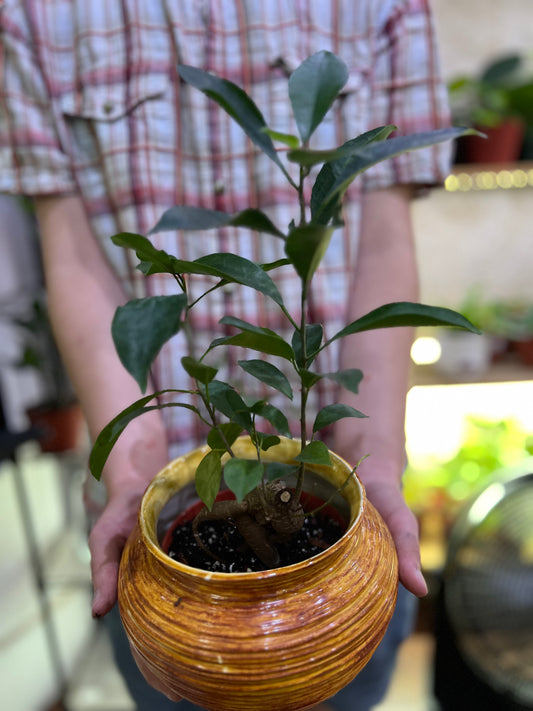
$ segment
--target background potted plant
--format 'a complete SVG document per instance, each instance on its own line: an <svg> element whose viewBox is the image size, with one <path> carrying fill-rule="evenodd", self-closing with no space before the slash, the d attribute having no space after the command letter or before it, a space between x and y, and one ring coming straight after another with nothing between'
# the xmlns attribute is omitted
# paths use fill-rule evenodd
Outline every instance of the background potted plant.
<svg viewBox="0 0 533 711"><path fill-rule="evenodd" d="M483 140L480 136L471 135L460 138L457 143L456 163L488 163L513 162L523 157L524 141L533 124L533 80L526 72L524 59L521 55L513 54L492 60L477 76L461 76L452 80L448 86L453 119L459 125L473 126L487 136L487 140Z"/></svg>
<svg viewBox="0 0 533 711"><path fill-rule="evenodd" d="M77 402L55 341L48 315L47 305L44 296L38 296L32 301L30 314L15 318L13 322L21 334L21 356L17 367L32 369L38 374L41 386L41 397L38 403L26 409L31 425L35 428L42 452L62 452L75 449L80 445L84 429L84 422L81 408Z"/></svg>
<svg viewBox="0 0 533 711"><path fill-rule="evenodd" d="M269 128L252 100L237 85L186 65L177 68L182 79L217 102L286 176L300 207L300 221L282 229L255 207L235 214L177 205L165 213L153 231L215 229L228 225L247 227L284 242L285 258L272 264L257 264L232 253L209 254L189 263L154 247L146 236L117 234L113 242L136 251L143 274L169 273L182 293L134 300L117 310L112 331L121 360L144 391L150 366L163 344L183 327L198 298L207 298L212 290L235 284L254 289L277 305L294 332L290 342L269 329L225 315L220 323L234 332L216 337L200 357L183 356L181 364L196 384L191 391L162 392L140 398L106 426L94 444L89 465L98 478L109 453L123 429L134 418L155 407L186 407L195 411L207 428L207 445L169 464L153 481L143 498L138 523L124 550L119 581L119 604L132 650L143 673L156 687L217 711L244 708L284 710L306 708L334 694L364 666L385 631L394 606L398 579L396 555L388 529L368 500L352 466L331 453L317 434L342 417L365 417L355 409L335 402L325 406L310 420L306 405L310 390L324 377L356 393L363 373L356 369L325 373L316 371L316 356L335 341L362 330L409 325L450 325L476 331L464 317L450 310L405 302L383 305L325 339L322 325L304 320L310 284L335 228L341 224L341 203L348 185L366 168L399 153L457 137L464 129L448 129L414 136L389 138L395 126L376 128L330 151L311 151L308 141L347 81L347 68L335 55L322 51L303 62L289 78L289 95L300 137L280 134ZM160 513L174 495L193 482L206 508L197 516L236 521L243 515L269 550L261 570L232 573L205 571L170 558L161 550L157 530ZM343 506L347 527L340 539L308 560L288 565L277 563L277 544L301 530L304 519L302 492L317 487L325 504L337 497ZM261 356L240 361L239 366L273 392L300 399L299 439L293 439L285 414L265 397L252 402L232 383L219 380L211 356L232 346L245 346ZM301 284L301 317L289 313L270 273L288 264L295 269ZM195 275L212 275L214 284L200 297L191 300L189 286ZM299 168L295 180L275 149L274 140L289 147L285 157ZM236 500L229 503L216 501L223 478ZM304 183L312 175L314 182L309 205L305 204ZM247 544L261 557L253 537L244 535ZM196 405L182 399L184 395L194 395ZM293 371L291 380L285 375L284 367ZM162 394L168 401L151 403ZM311 169L322 166L315 176Z"/></svg>

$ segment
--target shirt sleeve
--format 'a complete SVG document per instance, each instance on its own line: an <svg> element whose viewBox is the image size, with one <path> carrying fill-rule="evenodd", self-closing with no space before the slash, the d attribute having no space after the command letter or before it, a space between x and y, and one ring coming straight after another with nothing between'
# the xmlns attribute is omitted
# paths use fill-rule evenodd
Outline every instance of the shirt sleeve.
<svg viewBox="0 0 533 711"><path fill-rule="evenodd" d="M39 59L36 55L29 24L20 3L11 3L9 11L5 6L0 15L0 192L37 196L48 194L72 192L76 186L71 172L69 159L61 144L61 118L56 115Z"/></svg>
<svg viewBox="0 0 533 711"><path fill-rule="evenodd" d="M395 135L404 135L448 127L450 123L447 90L441 77L433 17L427 0L398 0L392 4L387 16L381 23L373 59L373 80L371 88L370 108L372 115L370 123L374 126L394 124L399 128ZM363 184L365 190L388 187L397 184L412 184L422 186L441 185L450 170L451 142L432 147L416 150L377 165L365 173Z"/></svg>

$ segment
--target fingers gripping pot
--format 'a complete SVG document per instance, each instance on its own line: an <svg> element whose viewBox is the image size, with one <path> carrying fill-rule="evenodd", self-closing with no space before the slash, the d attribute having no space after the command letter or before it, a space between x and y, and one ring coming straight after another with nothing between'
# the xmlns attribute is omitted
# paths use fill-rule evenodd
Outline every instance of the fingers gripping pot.
<svg viewBox="0 0 533 711"><path fill-rule="evenodd" d="M231 574L207 572L184 565L166 555L159 545L156 532L158 518L165 504L194 479L195 469L207 450L202 447L168 464L151 482L141 504L138 522L125 547L119 574L119 603L122 620L138 665L148 681L168 695L182 696L212 711L264 710L291 711L309 708L336 693L363 669L385 633L395 605L398 585L398 567L393 541L381 517L366 498L364 487L355 476L341 492L349 507L350 524L341 538L328 549L302 563L260 572ZM352 467L331 452L333 467L310 466L310 470L339 489L344 483ZM271 459L288 463L299 453L299 441L284 440L265 454ZM237 457L255 457L255 449L246 437L235 443Z"/></svg>

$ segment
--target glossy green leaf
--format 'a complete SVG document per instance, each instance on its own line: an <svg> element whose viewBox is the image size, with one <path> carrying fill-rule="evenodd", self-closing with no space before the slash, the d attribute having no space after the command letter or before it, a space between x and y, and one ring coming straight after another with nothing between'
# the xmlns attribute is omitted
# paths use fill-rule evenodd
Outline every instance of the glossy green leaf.
<svg viewBox="0 0 533 711"><path fill-rule="evenodd" d="M326 465L331 466L332 464L327 446L322 442L317 440L309 443L304 447L302 451L294 460L309 464Z"/></svg>
<svg viewBox="0 0 533 711"><path fill-rule="evenodd" d="M245 332L232 336L216 339L212 342L211 347L224 346L228 345L251 349L259 352L265 354L282 357L290 361L292 360L292 349L279 337L275 337L264 334L257 334L249 332Z"/></svg>
<svg viewBox="0 0 533 711"><path fill-rule="evenodd" d="M232 446L241 433L243 428L239 424L232 422L220 423L216 428L212 428L208 434L207 439L207 443L212 449L221 450L227 450L227 448Z"/></svg>
<svg viewBox="0 0 533 711"><path fill-rule="evenodd" d="M325 378L333 381L337 383L347 390L357 394L359 390L359 385L363 377L362 371L358 369L348 369L330 373L316 373L302 368L300 372L304 386L311 388L319 381Z"/></svg>
<svg viewBox="0 0 533 711"><path fill-rule="evenodd" d="M357 137L346 142L339 147L327 150L320 150L305 148L300 148L288 151L287 156L288 160L305 167L311 167L318 164L326 163L332 166L334 173L339 172L344 162L349 159L351 155L370 143L377 141L385 140L397 127L393 125L389 125L373 129ZM326 177L322 174L321 179Z"/></svg>
<svg viewBox="0 0 533 711"><path fill-rule="evenodd" d="M317 432L323 428L328 426L341 419L349 417L360 418L366 418L367 416L359 411L350 406L338 403L336 404L327 405L318 412L313 427L313 432Z"/></svg>
<svg viewBox="0 0 533 711"><path fill-rule="evenodd" d="M235 389L225 382L214 380L207 386L209 399L214 407L233 422L238 424L247 431L251 431L252 423L249 408Z"/></svg>
<svg viewBox="0 0 533 711"><path fill-rule="evenodd" d="M255 415L263 418L269 422L279 434L288 438L292 438L292 434L290 430L288 420L285 414L279 409L269 403L262 401L252 406L252 411Z"/></svg>
<svg viewBox="0 0 533 711"><path fill-rule="evenodd" d="M258 265L253 262L238 255L229 253L217 253L215 254L210 254L195 260L194 264L207 267L213 271L218 276L226 280L248 286L269 297L276 303L281 305L283 301L278 289L268 274Z"/></svg>
<svg viewBox="0 0 533 711"><path fill-rule="evenodd" d="M256 460L251 460L232 458L224 465L224 480L231 491L235 494L237 501L242 501L244 497L260 484L263 476L263 467L262 463Z"/></svg>
<svg viewBox="0 0 533 711"><path fill-rule="evenodd" d="M209 383L216 377L217 369L206 365L189 356L185 356L181 358L181 363L184 369L190 377L205 385Z"/></svg>
<svg viewBox="0 0 533 711"><path fill-rule="evenodd" d="M244 90L228 80L220 78L210 73L194 67L183 65L178 65L178 72L183 80L201 91L207 96L212 99L236 121L252 141L273 161L279 166L287 176L286 170L280 160L270 137L267 131L268 127L261 112Z"/></svg>
<svg viewBox="0 0 533 711"><path fill-rule="evenodd" d="M123 365L134 378L143 392L146 390L149 372L153 361L164 344L179 331L182 324L182 315L186 307L186 297L183 293L177 295L148 297L130 301L123 306L118 307L112 322L112 334L116 350Z"/></svg>
<svg viewBox="0 0 533 711"><path fill-rule="evenodd" d="M284 133L276 131L269 129L265 129L266 133L271 137L273 141L276 141L288 146L293 149L295 149L300 145L300 141L298 137L292 134Z"/></svg>
<svg viewBox="0 0 533 711"><path fill-rule="evenodd" d="M177 259L163 250L159 250L154 247L150 240L142 235L124 232L112 236L111 240L118 246L134 250L142 265L142 270L144 274L166 273L171 274L183 273L185 271L181 267L182 261Z"/></svg>
<svg viewBox="0 0 533 711"><path fill-rule="evenodd" d="M298 470L297 466L282 462L273 461L265 463L265 475L268 481L273 481L279 479L288 480L295 477Z"/></svg>
<svg viewBox="0 0 533 711"><path fill-rule="evenodd" d="M195 486L197 494L210 511L212 508L221 485L222 475L221 455L220 451L210 450L203 458L198 465L195 476Z"/></svg>
<svg viewBox="0 0 533 711"><path fill-rule="evenodd" d="M348 70L345 64L331 52L325 51L319 51L305 60L291 75L289 79L289 95L294 115L302 142L307 142L330 108L348 79Z"/></svg>
<svg viewBox="0 0 533 711"><path fill-rule="evenodd" d="M296 330L293 335L292 342L292 346L297 364L303 367L309 365L319 351L323 336L323 326L320 324L306 324L305 328L306 338L306 353L304 358L302 339L300 330Z"/></svg>
<svg viewBox="0 0 533 711"><path fill-rule="evenodd" d="M259 327L233 317L223 317L220 321L221 324L234 326L242 330L242 332L232 336L223 337L216 339L211 343L210 348L217 347L223 345L234 345L252 349L267 354L281 357L291 362L294 354L290 345L283 340L280 336L270 329Z"/></svg>
<svg viewBox="0 0 533 711"><path fill-rule="evenodd" d="M422 304L407 302L395 302L377 308L348 325L332 337L326 345L337 339L356 333L380 328L403 327L408 326L412 327L431 326L451 326L477 334L482 333L469 320L457 312L447 308L430 306Z"/></svg>
<svg viewBox="0 0 533 711"><path fill-rule="evenodd" d="M337 383L350 392L357 394L359 390L359 386L363 378L363 372L358 369L344 369L346 370L341 370L335 373L327 373L321 376Z"/></svg>
<svg viewBox="0 0 533 711"><path fill-rule="evenodd" d="M285 244L285 251L304 284L308 284L319 265L329 245L333 232L333 228L320 225L307 224L295 227L290 233Z"/></svg>
<svg viewBox="0 0 533 711"><path fill-rule="evenodd" d="M333 170L334 178L328 190L319 196L314 196L313 222L324 224L323 213L331 216L336 212L337 206L348 187L358 175L374 165L385 160L405 152L437 144L455 139L462 135L476 133L473 129L457 128L447 128L403 136L397 136L384 141L372 142L355 152L347 159L342 161L343 165L337 170Z"/></svg>
<svg viewBox="0 0 533 711"><path fill-rule="evenodd" d="M284 238L285 236L261 210L250 208L235 214L229 214L221 211L198 207L182 205L169 208L150 232L152 234L165 231L184 230L190 231L216 229L229 226L242 227Z"/></svg>
<svg viewBox="0 0 533 711"><path fill-rule="evenodd" d="M266 451L272 447L280 443L280 439L277 435L273 435L268 433L256 432L255 434L255 438L259 446L262 451Z"/></svg>
<svg viewBox="0 0 533 711"><path fill-rule="evenodd" d="M283 372L269 362L257 359L250 360L239 360L238 363L243 370L267 385L277 390L292 400L293 398L293 392L289 381Z"/></svg>
<svg viewBox="0 0 533 711"><path fill-rule="evenodd" d="M327 210L323 209L323 205L338 177L345 169L352 154L372 143L385 140L397 127L393 125L389 125L372 129L346 142L338 150L343 154L325 163L316 178L312 191L310 205L311 209L312 221L321 224L328 224L333 217L340 211L343 192L339 193L336 201L330 202ZM320 218L316 217L320 209Z"/></svg>
<svg viewBox="0 0 533 711"><path fill-rule="evenodd" d="M143 397L133 403L118 414L101 430L94 443L89 456L89 468L94 478L99 480L110 453L119 437L130 422L134 419L150 411L163 409L167 407L183 407L199 415L197 408L188 404L179 402L161 403L150 406L146 404L158 397L166 394L184 392L170 389L154 393Z"/></svg>

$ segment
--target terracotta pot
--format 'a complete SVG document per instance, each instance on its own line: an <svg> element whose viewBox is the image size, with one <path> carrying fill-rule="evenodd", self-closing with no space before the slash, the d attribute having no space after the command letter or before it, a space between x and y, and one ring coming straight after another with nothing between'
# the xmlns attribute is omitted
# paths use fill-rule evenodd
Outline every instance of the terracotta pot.
<svg viewBox="0 0 533 711"><path fill-rule="evenodd" d="M31 424L37 431L38 440L42 451L48 453L59 453L77 449L82 444L85 427L85 420L80 406L77 402L67 405L42 405L27 409L27 415Z"/></svg>
<svg viewBox="0 0 533 711"><path fill-rule="evenodd" d="M174 697L180 695L212 711L292 711L309 708L333 695L355 677L368 661L383 636L395 606L398 582L397 559L390 532L367 499L362 484L354 477L342 491L342 498L348 503L350 523L346 533L327 550L306 561L293 565L257 573L210 573L181 564L164 554L156 533L159 515L167 502L194 479L195 468L208 449L201 448L168 464L154 479L143 498L137 525L124 548L119 577L119 604L123 623L139 668L154 686ZM339 490L350 470L349 465L332 453L333 467L310 467L311 473L323 485L324 479ZM265 454L270 459L290 463L299 451L299 441L285 440ZM247 438L241 438L233 448L238 456L253 457L256 452Z"/></svg>
<svg viewBox="0 0 533 711"><path fill-rule="evenodd" d="M521 153L525 131L525 123L520 119L510 118L503 121L500 125L493 127L475 126L478 130L485 134L486 138L473 135L464 136L458 139L457 163L473 164L512 163L518 160Z"/></svg>

